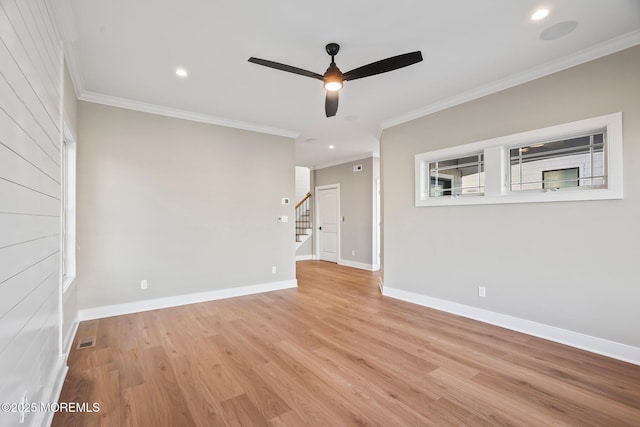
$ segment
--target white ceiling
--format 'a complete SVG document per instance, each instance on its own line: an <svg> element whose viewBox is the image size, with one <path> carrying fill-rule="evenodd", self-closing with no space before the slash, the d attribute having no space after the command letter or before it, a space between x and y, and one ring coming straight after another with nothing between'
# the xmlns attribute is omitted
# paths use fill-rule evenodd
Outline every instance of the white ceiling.
<svg viewBox="0 0 640 427"><path fill-rule="evenodd" d="M321 166L378 152L378 138L383 128L640 43L640 0L451 0L447 1L405 0L327 0L317 3L295 0L223 2L207 0L56 0L56 13L67 51L69 65L80 98L120 106L295 137L298 165ZM337 117L324 117L324 90L320 81L252 64L246 60L253 56L299 67L322 74L331 62L323 47L330 41L342 45L335 62L344 71L394 55L421 49L425 61L393 72L344 83ZM577 21L577 29L564 37L550 41L540 40L540 32L563 21ZM542 21L532 22L529 15L541 5L550 8L550 15ZM175 78L174 69L181 65L189 71L188 79Z"/></svg>

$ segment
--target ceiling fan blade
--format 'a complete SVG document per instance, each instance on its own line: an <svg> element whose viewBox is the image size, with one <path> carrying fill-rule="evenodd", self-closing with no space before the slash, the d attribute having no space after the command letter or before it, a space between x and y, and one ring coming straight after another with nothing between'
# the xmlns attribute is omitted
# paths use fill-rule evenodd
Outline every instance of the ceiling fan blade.
<svg viewBox="0 0 640 427"><path fill-rule="evenodd" d="M295 67L267 60L251 57L248 61L256 64L292 73L321 80L323 80L323 76L319 74L310 71Z"/></svg>
<svg viewBox="0 0 640 427"><path fill-rule="evenodd" d="M420 51L417 51L395 56L371 63L344 73L344 80L352 80L375 75L391 71L417 63L423 60L422 55Z"/></svg>
<svg viewBox="0 0 640 427"><path fill-rule="evenodd" d="M336 115L338 107L339 95L339 91L326 91L325 107L326 117L331 117Z"/></svg>

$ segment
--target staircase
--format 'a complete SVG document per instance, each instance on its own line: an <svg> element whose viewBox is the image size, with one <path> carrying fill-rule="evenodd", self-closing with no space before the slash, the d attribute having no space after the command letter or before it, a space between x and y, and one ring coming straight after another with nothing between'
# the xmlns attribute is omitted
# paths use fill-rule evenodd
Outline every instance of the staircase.
<svg viewBox="0 0 640 427"><path fill-rule="evenodd" d="M310 207L311 207L310 201L311 197L311 193L309 191L305 196L295 207L296 223L296 250L309 238L312 233L312 228Z"/></svg>

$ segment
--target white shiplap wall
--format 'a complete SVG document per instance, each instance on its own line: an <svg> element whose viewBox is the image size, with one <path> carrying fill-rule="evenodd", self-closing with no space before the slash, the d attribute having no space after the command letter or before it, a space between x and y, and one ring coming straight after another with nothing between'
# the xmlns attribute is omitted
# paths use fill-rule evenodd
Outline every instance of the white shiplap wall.
<svg viewBox="0 0 640 427"><path fill-rule="evenodd" d="M65 370L60 347L60 292L61 121L62 53L48 0L0 0L0 402L30 402L48 402L56 399ZM49 421L51 414L27 412L23 425L40 425ZM20 423L20 414L0 412L0 426L14 426Z"/></svg>

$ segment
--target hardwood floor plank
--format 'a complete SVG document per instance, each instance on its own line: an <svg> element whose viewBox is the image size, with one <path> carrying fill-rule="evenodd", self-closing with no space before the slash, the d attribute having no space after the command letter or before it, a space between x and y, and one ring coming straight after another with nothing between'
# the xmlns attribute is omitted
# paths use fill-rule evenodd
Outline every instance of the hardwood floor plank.
<svg viewBox="0 0 640 427"><path fill-rule="evenodd" d="M144 383L145 377L143 370L144 363L145 363L139 349L133 349L125 352L114 355L114 365L117 369L120 387L122 389L133 387Z"/></svg>
<svg viewBox="0 0 640 427"><path fill-rule="evenodd" d="M313 426L316 424L312 424L308 418L304 418L299 415L297 411L290 411L268 421L268 425L272 427L302 426L308 425L309 426ZM327 426L331 426L335 424L330 424Z"/></svg>
<svg viewBox="0 0 640 427"><path fill-rule="evenodd" d="M314 349L314 353L326 362L332 364L332 368L338 372L353 383L357 384L367 391L373 400L379 402L376 409L371 409L371 413L376 419L383 416L378 410L406 413L398 421L405 423L425 422L423 409L440 397L437 395L413 386L412 382L392 376L379 364L365 358L367 356L359 357L342 351L338 351L328 348Z"/></svg>
<svg viewBox="0 0 640 427"><path fill-rule="evenodd" d="M80 323L68 361L70 367L60 398L61 402L100 402L100 413L56 412L52 426L278 426L640 426L640 367L494 326L382 296L379 291L377 274L320 261L298 262L298 288L89 321ZM76 350L80 338L96 336L96 346Z"/></svg>
<svg viewBox="0 0 640 427"><path fill-rule="evenodd" d="M464 426L487 427L493 427L497 424L492 420L481 417L468 410L463 406L452 402L445 398L441 398L430 404L426 409L431 420L438 426Z"/></svg>
<svg viewBox="0 0 640 427"><path fill-rule="evenodd" d="M351 422L355 415L317 395L313 393L312 389L304 384L306 374L296 375L272 362L256 367L256 370L264 380L268 382L293 410L273 419L273 424L281 425L285 420L295 418L304 420L304 422L296 425L322 426L329 427L336 425L355 425ZM319 381L315 377L312 381ZM326 388L326 384L322 386Z"/></svg>
<svg viewBox="0 0 640 427"><path fill-rule="evenodd" d="M400 402L388 400L379 390L372 387L367 387L364 380L355 373L347 370L343 364L334 362L331 358L317 354L317 350L307 352L287 342L282 342L278 344L291 358L305 360L305 364L325 382L329 390L335 394L338 398L347 402L360 416L357 420L365 425L379 425L383 426L394 425L407 425L402 419L403 414L405 422L408 418L418 425L426 421Z"/></svg>
<svg viewBox="0 0 640 427"><path fill-rule="evenodd" d="M592 413L588 405L584 405L579 402L566 399L566 395L560 396L554 393L549 389L540 388L535 385L503 375L481 373L473 379L474 382L495 390L501 390L508 393L524 405L529 405L535 407L537 411L547 411L549 415L555 419L564 421L569 424L580 425L592 425L596 426L621 425L619 419L612 419L611 415L600 412ZM564 405L570 409L569 411L556 407L556 402L564 400Z"/></svg>
<svg viewBox="0 0 640 427"><path fill-rule="evenodd" d="M60 425L71 426L84 426L88 424L88 420L91 420L90 424L96 426L110 426L113 421L119 419L121 408L122 410L120 393L108 394L103 394L101 390L119 390L119 374L117 370L112 368L106 369L101 367L84 370L80 378L72 378L76 387L64 387L60 397L60 402L87 402L93 411L93 403L99 404L99 411L90 413L84 412L68 412L64 424Z"/></svg>
<svg viewBox="0 0 640 427"><path fill-rule="evenodd" d="M244 323L234 322L235 327L243 331L241 335L247 344L262 352L269 355L270 362L256 367L255 370L274 387L278 387L280 392L285 400L294 411L298 412L302 411L309 419L309 425L335 425L371 425L347 407L347 402L337 396L333 389L304 364L298 361L299 358L290 356L278 346L269 342L265 342L251 331ZM298 348L304 348L306 352L312 349L293 345ZM288 346L293 344L284 341Z"/></svg>
<svg viewBox="0 0 640 427"><path fill-rule="evenodd" d="M182 391L178 383L172 367L170 358L163 347L157 347L143 350L145 363L143 368L145 379L144 383L130 389L143 396L142 401L150 405L137 408L136 415L140 417L158 418L158 423L165 423L170 420L170 425L177 425L184 426L195 425ZM154 423L148 425L161 425Z"/></svg>
<svg viewBox="0 0 640 427"><path fill-rule="evenodd" d="M251 400L246 394L244 394L221 402L222 407L225 414L225 418L228 420L228 424L236 426L268 426L267 422L260 411L253 404Z"/></svg>
<svg viewBox="0 0 640 427"><path fill-rule="evenodd" d="M210 381L209 373L201 371L202 366L197 361L192 361L190 356L181 356L171 360L172 366L190 412L193 416L195 424L199 426L225 426L230 425L227 421L225 414L220 402L242 394L241 386L232 383L226 375L222 375L219 371L215 374L217 380L223 381ZM221 365L213 365L219 367Z"/></svg>
<svg viewBox="0 0 640 427"><path fill-rule="evenodd" d="M505 395L475 383L470 379L444 369L438 369L428 374L431 383L430 387L434 387L434 391L439 390L449 400L467 409L475 415L491 422L495 425L553 425L554 419L544 414L531 409L528 405L519 404L514 400L513 396Z"/></svg>
<svg viewBox="0 0 640 427"><path fill-rule="evenodd" d="M457 361L445 354L438 353L429 349L429 345L422 337L425 331L416 329L415 332L408 328L402 330L389 327L387 323L380 323L375 320L363 322L357 325L357 330L366 335L379 345L395 347L413 356L421 359L439 367L446 367L452 370L463 373L470 378L480 372L480 371ZM412 365L406 365L410 370Z"/></svg>
<svg viewBox="0 0 640 427"><path fill-rule="evenodd" d="M572 365L555 364L556 359L548 356L544 359L544 355L524 354L515 352L504 359L511 363L528 369L543 376L558 378L562 378L562 381L585 390L599 395L606 399L610 398L640 410L640 382L624 375L619 372L607 372L608 382L601 381L603 372L590 365L581 363L578 357L575 357Z"/></svg>
<svg viewBox="0 0 640 427"><path fill-rule="evenodd" d="M191 417L186 415L188 411L187 405L181 406L180 403L174 404L170 400L166 399L165 393L154 384L145 383L125 390L125 398L129 407L128 413L124 421L125 425L140 426L148 425L159 426L195 426L195 423Z"/></svg>
<svg viewBox="0 0 640 427"><path fill-rule="evenodd" d="M212 338L212 343L216 344L212 348L219 356L234 375L236 380L242 387L247 397L255 405L266 420L276 417L290 410L291 409L253 369L254 366L266 363L266 359L261 358L256 361L246 355L253 353L249 348L239 346L223 336L219 335Z"/></svg>

